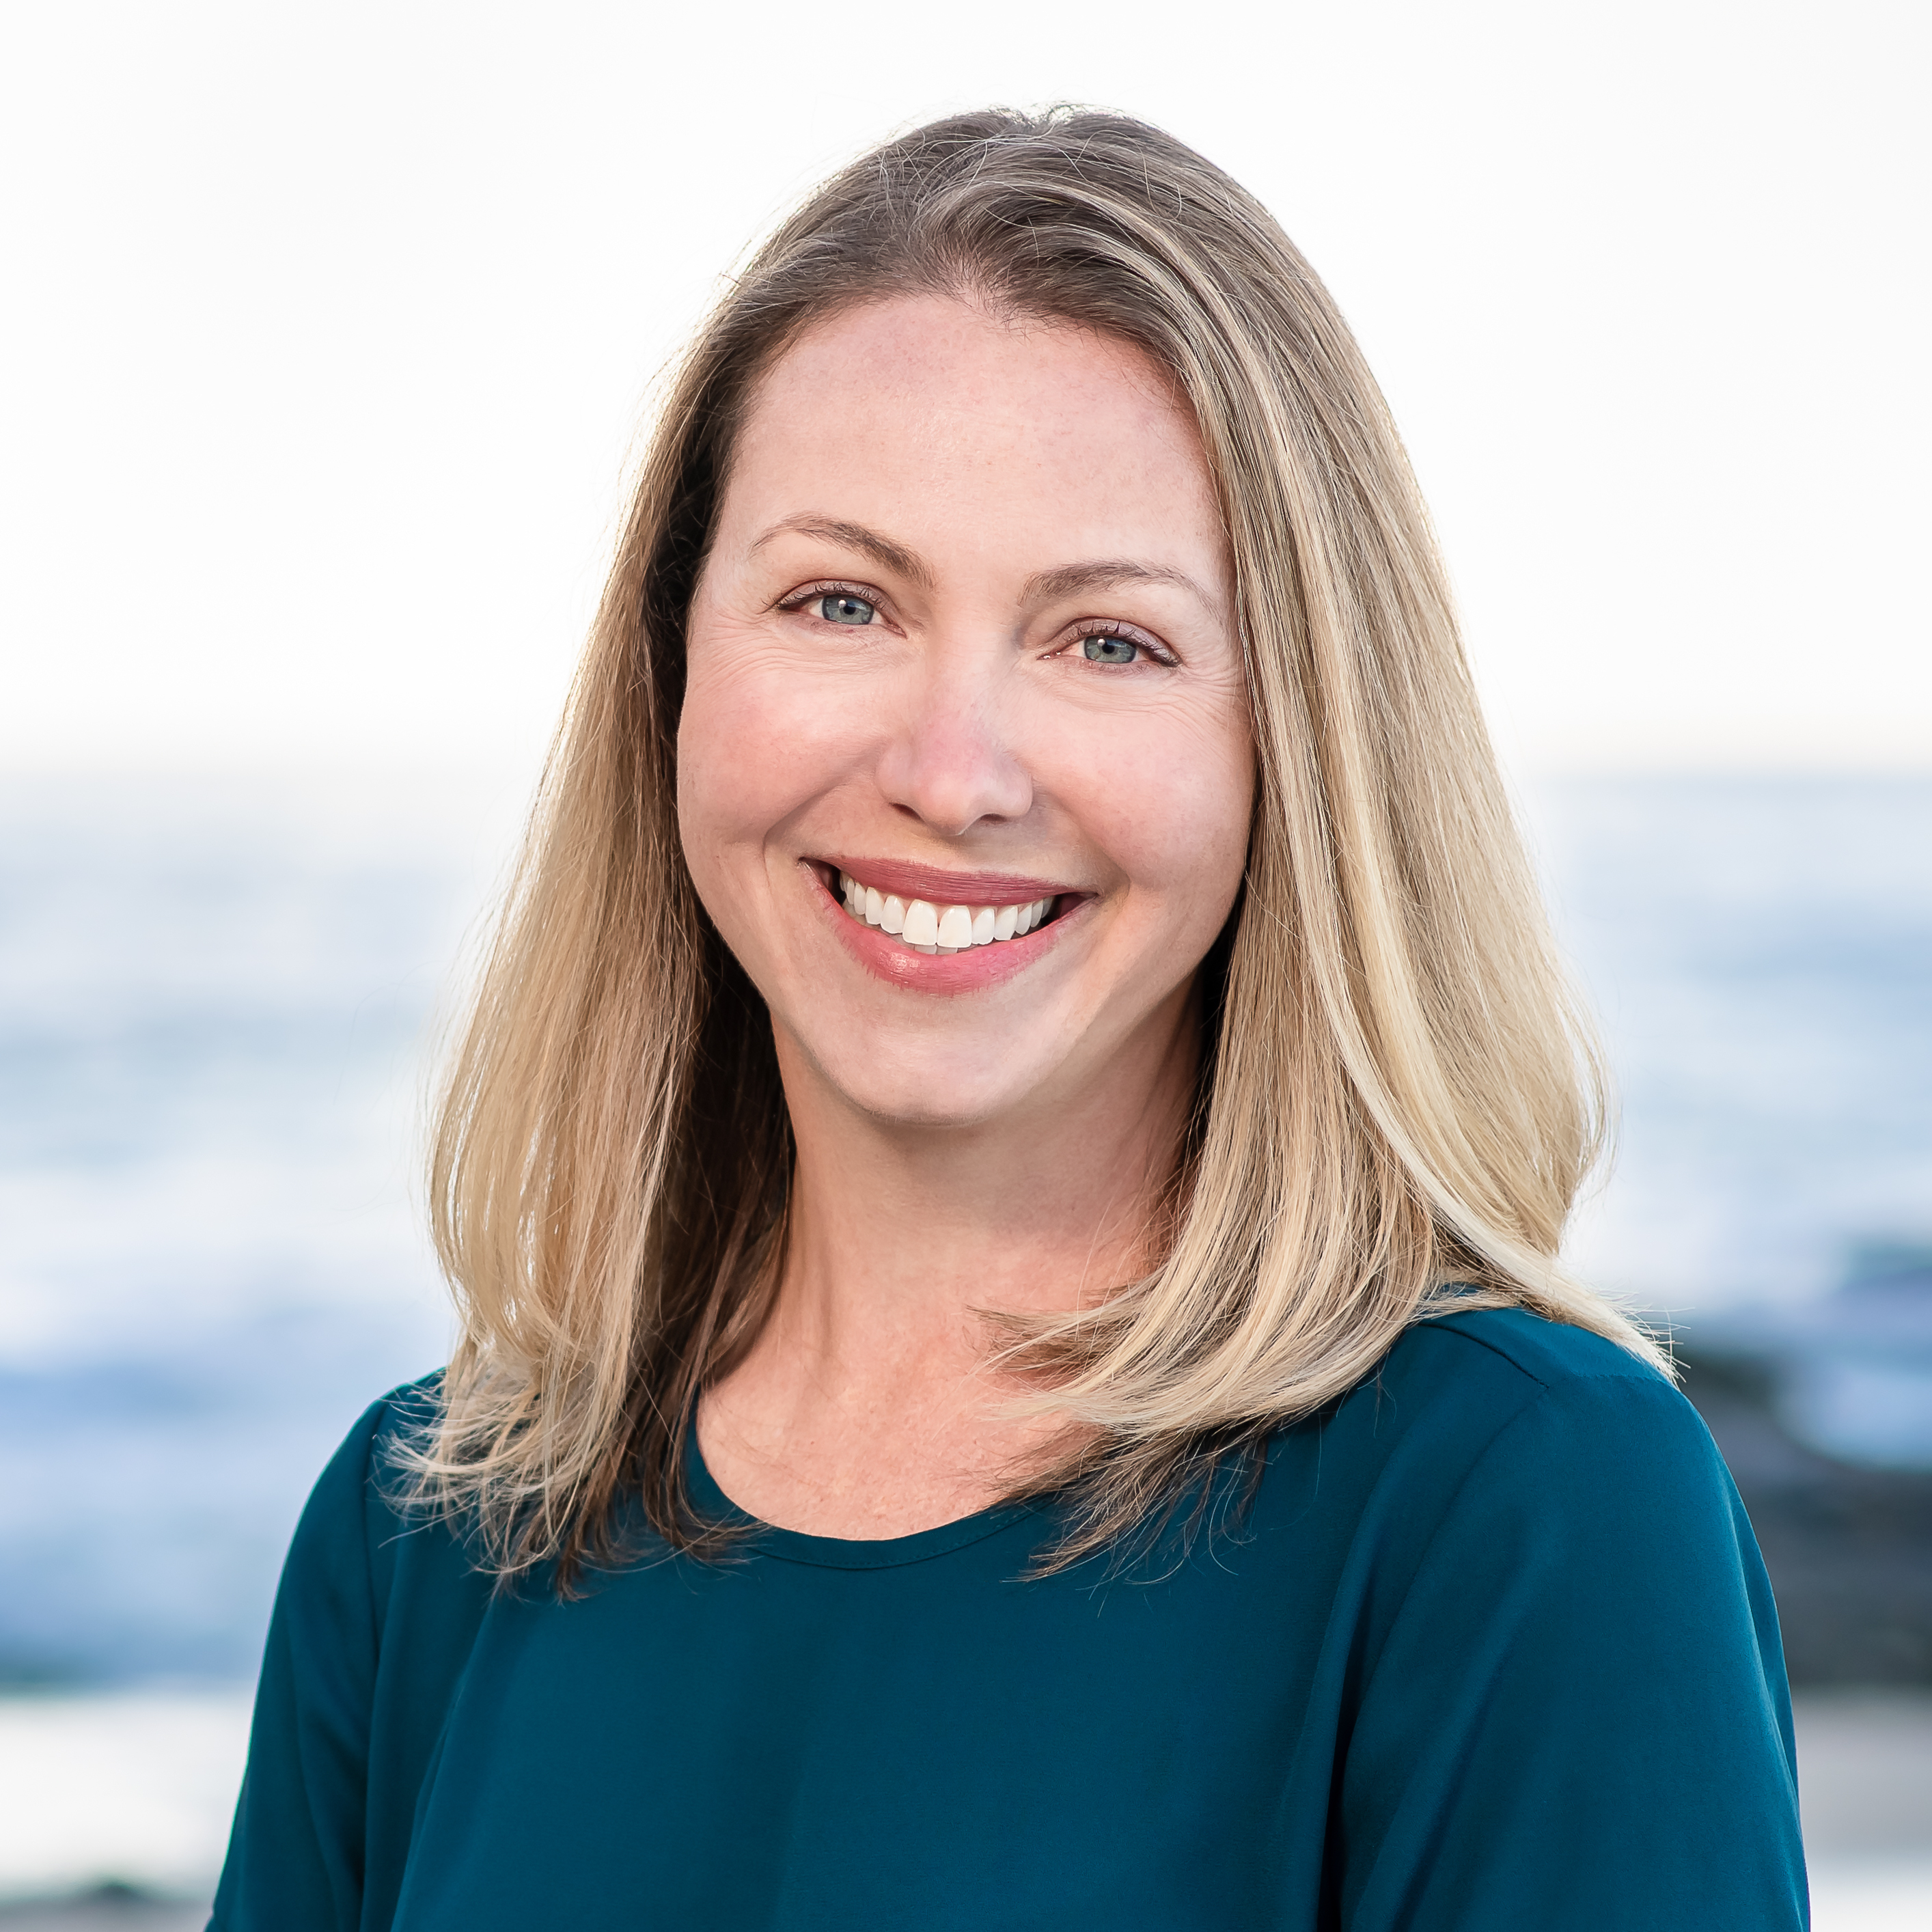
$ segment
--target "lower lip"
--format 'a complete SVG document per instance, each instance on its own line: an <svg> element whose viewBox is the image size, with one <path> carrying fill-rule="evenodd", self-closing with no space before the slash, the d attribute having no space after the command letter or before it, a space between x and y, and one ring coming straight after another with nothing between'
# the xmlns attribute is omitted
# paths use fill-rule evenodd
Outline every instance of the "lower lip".
<svg viewBox="0 0 1932 1932"><path fill-rule="evenodd" d="M922 954L881 931L854 919L813 868L810 868L826 916L833 922L839 938L859 963L876 976L903 989L936 994L963 993L998 985L1042 958L1055 944L1070 922L1078 918L1088 901L1078 899L1026 934L947 955Z"/></svg>

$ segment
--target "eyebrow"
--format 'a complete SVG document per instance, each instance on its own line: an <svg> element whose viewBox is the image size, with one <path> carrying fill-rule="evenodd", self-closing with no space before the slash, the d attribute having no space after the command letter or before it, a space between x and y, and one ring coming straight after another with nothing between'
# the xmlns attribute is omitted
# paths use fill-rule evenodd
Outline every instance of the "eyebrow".
<svg viewBox="0 0 1932 1932"><path fill-rule="evenodd" d="M763 532L750 547L754 552L782 534L794 533L832 542L865 555L882 567L929 590L936 580L930 568L914 551L862 525L808 513L783 520Z"/></svg>
<svg viewBox="0 0 1932 1932"><path fill-rule="evenodd" d="M1023 587L1022 602L1030 604L1135 584L1164 584L1183 589L1211 610L1216 602L1192 578L1178 568L1124 559L1103 559L1068 565L1034 574ZM855 523L808 512L782 520L762 532L750 547L754 552L783 534L796 534L834 543L866 556L883 567L929 590L936 584L936 573L916 552L878 532Z"/></svg>
<svg viewBox="0 0 1932 1932"><path fill-rule="evenodd" d="M1167 584L1186 590L1211 609L1215 601L1187 574L1172 567L1145 564L1129 559L1111 559L1074 564L1036 574L1026 584L1023 596L1027 602L1046 602L1082 593L1138 584Z"/></svg>

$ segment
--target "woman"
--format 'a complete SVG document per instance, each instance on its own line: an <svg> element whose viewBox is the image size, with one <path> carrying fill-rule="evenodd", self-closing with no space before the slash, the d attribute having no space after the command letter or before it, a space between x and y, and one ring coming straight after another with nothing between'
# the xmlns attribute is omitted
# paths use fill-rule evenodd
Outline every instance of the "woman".
<svg viewBox="0 0 1932 1932"><path fill-rule="evenodd" d="M1754 1928L1804 1922L1788 1708L1772 1600L1747 1523L1711 1443L1640 1330L1558 1267L1563 1223L1597 1150L1595 1094L1477 712L1425 518L1382 401L1326 292L1264 211L1197 155L1132 120L1064 111L944 121L865 158L819 192L758 254L701 333L671 392L444 1110L434 1171L437 1232L465 1324L448 1374L376 1404L323 1476L294 1543L268 1648L249 1772L214 1923L223 1928L565 1927Z"/></svg>

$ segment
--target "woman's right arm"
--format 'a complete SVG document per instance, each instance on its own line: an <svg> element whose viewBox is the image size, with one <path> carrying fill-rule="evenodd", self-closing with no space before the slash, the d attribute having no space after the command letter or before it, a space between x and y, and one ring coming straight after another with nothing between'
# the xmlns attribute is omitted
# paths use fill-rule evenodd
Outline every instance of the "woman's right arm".
<svg viewBox="0 0 1932 1932"><path fill-rule="evenodd" d="M361 1921L369 1736L380 1636L365 1520L374 1447L389 1406L386 1398L361 1418L318 1480L296 1529L278 1592L255 1704L248 1765L211 1927L218 1932L354 1932Z"/></svg>
<svg viewBox="0 0 1932 1932"><path fill-rule="evenodd" d="M433 1772L446 1720L494 1593L492 1579L448 1523L401 1514L392 1498L399 1481L388 1452L397 1438L434 1421L440 1399L440 1375L393 1391L362 1417L320 1478L298 1524L278 1590L256 1700L247 1771L212 1924L212 1932L370 1932L390 1924L410 1863L417 1802Z"/></svg>

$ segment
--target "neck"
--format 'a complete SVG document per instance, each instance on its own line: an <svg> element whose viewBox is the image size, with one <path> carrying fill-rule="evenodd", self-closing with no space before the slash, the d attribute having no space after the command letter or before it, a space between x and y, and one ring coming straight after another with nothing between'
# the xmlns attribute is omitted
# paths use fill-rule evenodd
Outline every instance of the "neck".
<svg viewBox="0 0 1932 1932"><path fill-rule="evenodd" d="M986 1366L999 1338L988 1313L1049 1313L1094 1304L1148 1264L1154 1216L1175 1160L1198 1065L1198 1012L1184 988L1097 1076L1013 1118L944 1127L878 1120L852 1108L782 1032L776 1043L797 1148L786 1256L772 1316L748 1356L708 1400L700 1424L706 1456L728 1495L766 1520L837 1534L894 1534L978 1507L1063 1430L1052 1418L1015 1424L1003 1414L1021 1388Z"/></svg>
<svg viewBox="0 0 1932 1932"><path fill-rule="evenodd" d="M1145 1263L1153 1211L1172 1168L1198 1065L1198 1022L1185 994L1150 1019L1148 1031L1071 1096L1047 1095L1022 1118L963 1126L926 1126L876 1120L854 1110L783 1040L778 1049L797 1148L789 1247L778 1304L826 1359L854 1367L961 1332L983 1311L1053 1312L1094 1304Z"/></svg>

